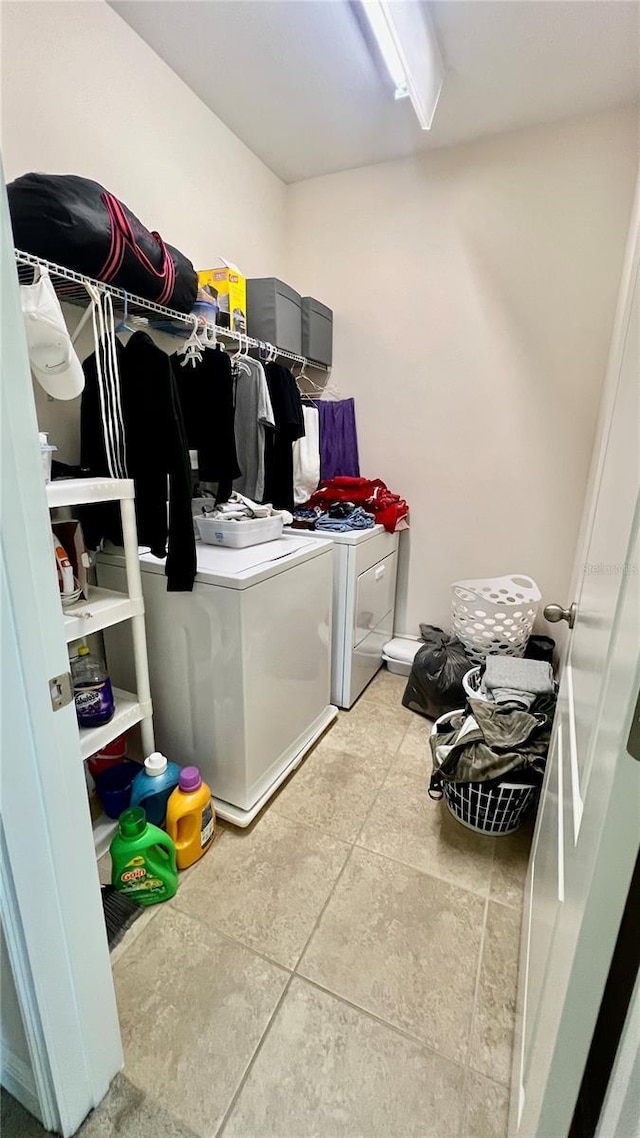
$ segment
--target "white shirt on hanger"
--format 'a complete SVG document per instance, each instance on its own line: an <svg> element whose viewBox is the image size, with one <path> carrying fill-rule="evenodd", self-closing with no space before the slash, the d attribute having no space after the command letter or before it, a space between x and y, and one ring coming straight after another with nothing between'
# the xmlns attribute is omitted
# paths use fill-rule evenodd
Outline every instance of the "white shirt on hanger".
<svg viewBox="0 0 640 1138"><path fill-rule="evenodd" d="M318 487L320 480L320 450L319 427L319 414L316 408L303 403L303 413L305 429L305 435L293 443L294 484L294 505L303 505Z"/></svg>

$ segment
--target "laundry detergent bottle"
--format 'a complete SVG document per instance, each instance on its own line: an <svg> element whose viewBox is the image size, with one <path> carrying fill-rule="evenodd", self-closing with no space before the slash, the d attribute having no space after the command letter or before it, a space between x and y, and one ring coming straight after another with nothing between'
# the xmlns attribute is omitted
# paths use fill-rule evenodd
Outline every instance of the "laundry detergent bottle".
<svg viewBox="0 0 640 1138"><path fill-rule="evenodd" d="M166 757L159 752L154 752L145 759L144 768L135 778L132 786L131 806L141 806L145 811L147 821L156 826L164 828L168 799L179 783L181 768L176 764L168 761Z"/></svg>
<svg viewBox="0 0 640 1138"><path fill-rule="evenodd" d="M167 805L166 830L175 843L178 869L185 869L201 858L213 841L215 825L215 813L209 787L202 781L198 767L190 766L181 770L178 787L172 793Z"/></svg>
<svg viewBox="0 0 640 1138"><path fill-rule="evenodd" d="M145 811L139 805L126 810L120 815L117 832L111 842L110 851L112 862L112 885L140 906L149 906L172 898L178 890L178 877L175 846L170 837L157 827L147 822Z"/></svg>

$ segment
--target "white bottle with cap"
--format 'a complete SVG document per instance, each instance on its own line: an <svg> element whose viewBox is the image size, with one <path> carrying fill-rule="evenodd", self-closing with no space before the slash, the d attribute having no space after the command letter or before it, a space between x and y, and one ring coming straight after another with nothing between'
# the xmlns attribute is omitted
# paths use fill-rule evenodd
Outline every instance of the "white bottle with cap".
<svg viewBox="0 0 640 1138"><path fill-rule="evenodd" d="M134 779L132 789L131 806L142 806L150 823L164 828L168 799L179 782L181 767L170 761L159 752L154 752L145 759L144 767Z"/></svg>

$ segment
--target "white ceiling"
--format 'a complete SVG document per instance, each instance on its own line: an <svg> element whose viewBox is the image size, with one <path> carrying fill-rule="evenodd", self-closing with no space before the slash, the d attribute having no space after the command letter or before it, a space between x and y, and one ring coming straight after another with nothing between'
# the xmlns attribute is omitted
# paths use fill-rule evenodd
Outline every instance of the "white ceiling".
<svg viewBox="0 0 640 1138"><path fill-rule="evenodd" d="M287 182L412 154L423 149L445 146L528 125L544 123L622 105L638 99L640 77L639 4L632 0L437 0L429 6L447 72L432 131L421 132L408 99L396 102L382 65L365 38L357 3L331 0L110 0L112 6L192 89L273 171Z"/></svg>

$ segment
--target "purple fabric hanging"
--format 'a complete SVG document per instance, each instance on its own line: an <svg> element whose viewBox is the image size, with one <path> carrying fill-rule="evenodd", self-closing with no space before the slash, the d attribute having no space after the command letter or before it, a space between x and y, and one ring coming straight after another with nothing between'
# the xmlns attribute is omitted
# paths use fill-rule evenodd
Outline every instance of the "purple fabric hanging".
<svg viewBox="0 0 640 1138"><path fill-rule="evenodd" d="M358 477L360 474L354 398L336 401L324 400L314 401L319 413L321 481L328 481L338 475L345 475Z"/></svg>

